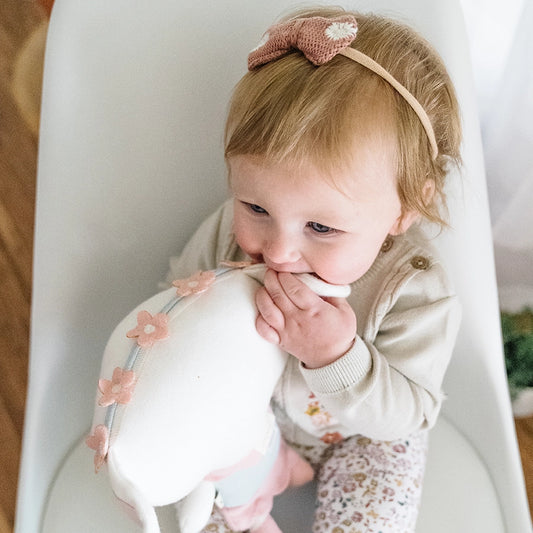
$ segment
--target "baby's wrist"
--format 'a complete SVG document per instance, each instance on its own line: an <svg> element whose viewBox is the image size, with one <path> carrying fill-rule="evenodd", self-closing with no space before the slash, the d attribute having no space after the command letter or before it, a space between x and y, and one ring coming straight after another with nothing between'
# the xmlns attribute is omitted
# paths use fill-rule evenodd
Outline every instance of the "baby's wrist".
<svg viewBox="0 0 533 533"><path fill-rule="evenodd" d="M341 358L349 352L353 347L356 341L356 337L351 339L351 340L344 349L342 349L333 354L328 355L323 353L315 357L310 358L306 357L298 358L302 364L306 369L316 369L324 367L329 365Z"/></svg>

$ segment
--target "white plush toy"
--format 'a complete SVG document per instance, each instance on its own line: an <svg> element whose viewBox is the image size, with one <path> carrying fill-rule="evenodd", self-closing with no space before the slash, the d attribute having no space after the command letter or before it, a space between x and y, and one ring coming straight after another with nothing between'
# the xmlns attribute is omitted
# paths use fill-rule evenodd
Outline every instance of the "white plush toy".
<svg viewBox="0 0 533 533"><path fill-rule="evenodd" d="M112 489L118 498L133 508L146 533L160 533L155 507L176 503L181 533L195 533L201 530L209 518L215 499L231 528L267 533L280 531L270 516L273 496L281 492L290 484L300 484L312 479L311 467L282 442L269 407L270 398L286 363L287 353L260 338L255 329L256 310L253 296L263 280L265 265L233 265L214 271L199 272L187 279L174 281L174 287L153 296L128 315L112 333L103 357L92 429L86 443L95 451L95 470L106 464ZM321 296L346 296L350 288L330 285L304 273L300 278Z"/></svg>

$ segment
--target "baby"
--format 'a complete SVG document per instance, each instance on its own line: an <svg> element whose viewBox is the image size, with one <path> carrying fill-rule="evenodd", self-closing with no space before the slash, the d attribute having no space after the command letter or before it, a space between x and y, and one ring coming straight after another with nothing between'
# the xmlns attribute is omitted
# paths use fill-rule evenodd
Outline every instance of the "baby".
<svg viewBox="0 0 533 533"><path fill-rule="evenodd" d="M313 532L414 531L426 456L428 429L435 424L443 398L441 387L456 336L460 314L457 299L442 266L419 227L422 220L445 226L444 181L450 165L460 164L460 118L454 90L443 63L432 48L411 29L387 18L346 12L339 8L320 8L291 15L270 28L248 58L249 71L234 90L226 126L225 149L232 198L202 224L178 258L172 258L169 280L216 267L222 260L264 262L268 268L263 287L256 292L257 330L264 339L280 345L290 356L271 403L285 441L313 465L318 485ZM319 297L293 275L304 271L333 284L351 284L352 292L348 298ZM204 531L230 531L216 510Z"/></svg>

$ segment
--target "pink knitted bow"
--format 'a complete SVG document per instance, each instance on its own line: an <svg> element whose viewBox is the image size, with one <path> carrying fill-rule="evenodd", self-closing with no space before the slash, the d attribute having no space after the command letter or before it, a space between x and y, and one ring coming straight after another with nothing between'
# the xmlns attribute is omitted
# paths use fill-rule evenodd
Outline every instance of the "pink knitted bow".
<svg viewBox="0 0 533 533"><path fill-rule="evenodd" d="M320 65L329 61L342 50L348 47L356 37L357 31L357 21L353 16L347 15L329 19L321 17L299 18L277 24L271 27L264 36L261 42L248 56L248 68L251 70L287 54L294 49L300 50L310 62L316 65Z"/></svg>

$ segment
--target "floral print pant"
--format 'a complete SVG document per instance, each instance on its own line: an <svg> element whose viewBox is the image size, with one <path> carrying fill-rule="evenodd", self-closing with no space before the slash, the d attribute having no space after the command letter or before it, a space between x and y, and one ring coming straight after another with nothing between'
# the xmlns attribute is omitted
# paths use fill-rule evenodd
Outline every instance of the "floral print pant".
<svg viewBox="0 0 533 533"><path fill-rule="evenodd" d="M354 436L327 447L295 447L315 468L317 485L316 507L313 533L414 533L418 513L427 451L427 431L421 431L407 438L394 441L379 441L359 436ZM205 529L204 533L232 533L227 527L219 513L215 511Z"/></svg>

